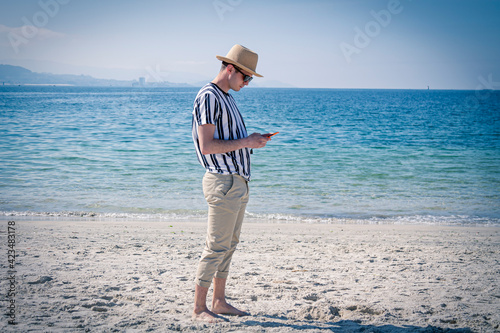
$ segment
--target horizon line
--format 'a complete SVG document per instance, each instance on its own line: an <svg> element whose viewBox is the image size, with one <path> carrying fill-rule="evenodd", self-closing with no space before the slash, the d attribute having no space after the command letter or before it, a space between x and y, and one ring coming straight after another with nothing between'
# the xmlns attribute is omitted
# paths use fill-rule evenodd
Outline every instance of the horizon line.
<svg viewBox="0 0 500 333"><path fill-rule="evenodd" d="M69 87L92 88L123 88L146 89L150 88L157 89L165 89L163 88L172 89L201 88L201 86L190 84L186 84L186 86L156 86L153 84L149 86L132 86L110 85L79 85L60 83L11 83L1 82L0 87ZM448 88L438 88L434 89L422 88L387 88L353 87L334 88L332 87L277 87L255 86L248 86L247 89L301 89L305 90L309 89L314 90L406 90L429 91L491 91L495 92L500 91L500 89L470 89ZM133 82L133 80L118 80L116 81L129 82ZM168 82L175 84L180 84L182 83ZM101 79L104 80L114 80L112 79Z"/></svg>

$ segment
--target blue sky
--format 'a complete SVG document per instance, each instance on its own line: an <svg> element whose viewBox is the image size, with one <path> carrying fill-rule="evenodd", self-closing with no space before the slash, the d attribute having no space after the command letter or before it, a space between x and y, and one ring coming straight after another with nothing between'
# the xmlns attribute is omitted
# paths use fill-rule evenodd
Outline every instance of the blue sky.
<svg viewBox="0 0 500 333"><path fill-rule="evenodd" d="M481 87L500 89L500 0L354 0L350 1L322 0L293 1L275 0L146 0L142 1L120 0L97 1L93 0L25 0L0 2L0 63L24 66L35 71L75 74L86 74L104 78L129 79L145 76L150 81L160 80L193 82L213 79L219 68L215 55L224 55L237 42L259 53L258 72L266 77L252 81L263 84L278 81L298 87L426 89L427 85L436 89L474 89Z"/></svg>

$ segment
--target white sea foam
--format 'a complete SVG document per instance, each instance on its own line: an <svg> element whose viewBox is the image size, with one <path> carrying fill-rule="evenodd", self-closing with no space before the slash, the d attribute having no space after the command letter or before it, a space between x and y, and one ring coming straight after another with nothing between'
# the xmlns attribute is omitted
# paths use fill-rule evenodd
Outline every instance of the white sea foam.
<svg viewBox="0 0 500 333"><path fill-rule="evenodd" d="M359 224L382 225L425 225L448 226L500 226L500 219L496 218L473 217L469 216L442 216L418 215L383 217L357 218L339 217L309 216L286 214L258 214L247 212L245 221L257 223L303 223L326 224ZM154 221L195 221L206 220L207 216L206 211L191 211L184 210L162 213L112 213L78 212L74 211L52 212L14 211L0 211L0 219L47 220L45 219L66 220L101 220L105 221L120 220Z"/></svg>

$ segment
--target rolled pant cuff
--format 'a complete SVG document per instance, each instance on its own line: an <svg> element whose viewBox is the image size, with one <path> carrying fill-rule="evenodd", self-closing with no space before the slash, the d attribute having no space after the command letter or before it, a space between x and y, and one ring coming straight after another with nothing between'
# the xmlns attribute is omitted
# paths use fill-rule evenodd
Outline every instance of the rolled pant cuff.
<svg viewBox="0 0 500 333"><path fill-rule="evenodd" d="M195 278L195 283L200 286L204 288L210 288L211 284L211 281L207 281L196 279Z"/></svg>
<svg viewBox="0 0 500 333"><path fill-rule="evenodd" d="M216 278L227 279L227 278L229 274L229 272L216 272L215 277Z"/></svg>

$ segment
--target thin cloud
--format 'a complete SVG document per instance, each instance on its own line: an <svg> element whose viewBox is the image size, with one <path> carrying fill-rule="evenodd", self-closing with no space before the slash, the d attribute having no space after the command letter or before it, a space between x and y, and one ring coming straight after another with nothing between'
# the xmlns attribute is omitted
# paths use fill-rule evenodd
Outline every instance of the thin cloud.
<svg viewBox="0 0 500 333"><path fill-rule="evenodd" d="M0 33L2 36L12 34L24 39L32 40L36 39L43 40L53 38L62 38L67 36L66 34L58 32L41 27L39 28L34 26L30 26L26 25L18 27L11 27L0 24Z"/></svg>
<svg viewBox="0 0 500 333"><path fill-rule="evenodd" d="M8 50L12 50L17 56L28 44L36 45L36 42L43 42L45 43L49 40L59 40L68 36L62 33L41 27L38 27L26 25L18 27L11 27L0 24L0 44L4 50L0 54L2 54Z"/></svg>

